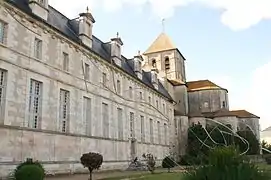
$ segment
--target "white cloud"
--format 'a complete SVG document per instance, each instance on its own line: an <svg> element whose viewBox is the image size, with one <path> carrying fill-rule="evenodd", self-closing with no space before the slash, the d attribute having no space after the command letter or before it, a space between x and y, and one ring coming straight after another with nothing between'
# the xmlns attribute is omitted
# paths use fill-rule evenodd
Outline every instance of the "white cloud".
<svg viewBox="0 0 271 180"><path fill-rule="evenodd" d="M257 68L253 74L251 86L248 90L248 92L246 96L245 103L244 103L247 107L247 109L259 116L261 117L261 124L262 130L266 128L271 125L271 116L270 112L271 108L270 101L271 103L271 95L270 91L271 87L271 61L266 64L258 68Z"/></svg>
<svg viewBox="0 0 271 180"><path fill-rule="evenodd" d="M86 8L86 6L90 6L92 9L98 6L100 6L106 10L111 12L116 11L122 8L126 5L131 5L140 6L148 4L150 7L153 14L160 18L168 18L174 15L174 13L177 7L181 7L193 2L203 4L208 7L216 9L223 10L221 16L221 22L229 27L233 30L242 30L254 25L258 23L262 20L271 18L271 0L80 0L80 3L74 3L74 1L60 0L49 0L49 3L69 16L74 16Z"/></svg>

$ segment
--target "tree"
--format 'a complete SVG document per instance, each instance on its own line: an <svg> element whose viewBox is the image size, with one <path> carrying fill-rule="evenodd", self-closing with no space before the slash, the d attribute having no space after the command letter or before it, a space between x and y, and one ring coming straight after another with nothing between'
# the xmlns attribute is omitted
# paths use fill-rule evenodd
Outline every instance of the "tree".
<svg viewBox="0 0 271 180"><path fill-rule="evenodd" d="M147 160L147 166L149 171L153 174L155 169L155 165L156 163L153 155L149 153L150 154L144 154L141 156Z"/></svg>
<svg viewBox="0 0 271 180"><path fill-rule="evenodd" d="M169 156L168 156L164 158L162 162L162 166L163 168L167 168L168 170L169 173L170 171L170 169L174 167L175 167L176 164L173 159Z"/></svg>
<svg viewBox="0 0 271 180"><path fill-rule="evenodd" d="M103 157L102 155L98 153L91 152L89 153L83 154L80 159L83 166L88 168L90 175L89 180L92 180L92 173L94 169L99 169L101 166L103 162Z"/></svg>
<svg viewBox="0 0 271 180"><path fill-rule="evenodd" d="M245 154L250 155L254 155L259 154L260 150L260 144L258 140L254 134L250 129L245 129L247 130L241 130L237 132L238 135L247 140L249 144L249 148L247 153ZM248 147L247 148L247 143L244 143L240 138L236 137L235 136L235 140L236 144L239 148L241 152L245 152L246 151Z"/></svg>

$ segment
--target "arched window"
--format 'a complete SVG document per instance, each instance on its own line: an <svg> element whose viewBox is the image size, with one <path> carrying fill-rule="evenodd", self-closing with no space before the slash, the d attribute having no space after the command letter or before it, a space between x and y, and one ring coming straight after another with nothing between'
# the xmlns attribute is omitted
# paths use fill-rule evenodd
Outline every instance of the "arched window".
<svg viewBox="0 0 271 180"><path fill-rule="evenodd" d="M152 59L152 67L156 68L156 60L154 59Z"/></svg>
<svg viewBox="0 0 271 180"><path fill-rule="evenodd" d="M169 57L166 56L165 59L165 70L168 71L170 70L170 64Z"/></svg>

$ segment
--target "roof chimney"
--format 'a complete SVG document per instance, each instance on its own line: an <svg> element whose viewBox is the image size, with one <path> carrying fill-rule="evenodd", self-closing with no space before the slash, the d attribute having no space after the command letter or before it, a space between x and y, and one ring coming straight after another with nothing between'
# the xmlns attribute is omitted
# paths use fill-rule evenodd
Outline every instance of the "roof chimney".
<svg viewBox="0 0 271 180"><path fill-rule="evenodd" d="M158 89L158 79L157 70L158 72L157 68L152 68L151 71L151 81L152 85L156 88L154 89Z"/></svg>
<svg viewBox="0 0 271 180"><path fill-rule="evenodd" d="M110 43L111 45L111 57L112 59L115 63L116 64L121 67L122 62L121 55L121 48L123 44L123 43L120 37L119 38L119 34L117 31L117 36L114 38L112 38Z"/></svg>
<svg viewBox="0 0 271 180"><path fill-rule="evenodd" d="M95 20L92 15L89 11L89 9L87 6L87 12L79 14L80 18L79 25L79 38L81 39L82 43L91 48L92 48L92 37L93 25L95 22Z"/></svg>
<svg viewBox="0 0 271 180"><path fill-rule="evenodd" d="M44 1L38 0L29 0L29 6L31 9L33 14L37 15L38 16L44 20L47 21L48 17L48 11L49 13L48 6L48 0L42 0Z"/></svg>
<svg viewBox="0 0 271 180"><path fill-rule="evenodd" d="M140 51L137 52L139 53L135 56L134 57L133 62L134 60L134 70L138 78L142 80L142 66L141 66L143 59L141 55L140 56Z"/></svg>

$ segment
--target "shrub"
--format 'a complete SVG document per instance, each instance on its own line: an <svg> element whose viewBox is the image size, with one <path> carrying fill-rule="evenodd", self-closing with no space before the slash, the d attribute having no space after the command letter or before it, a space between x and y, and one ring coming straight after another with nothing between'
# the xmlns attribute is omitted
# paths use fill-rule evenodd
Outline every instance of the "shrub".
<svg viewBox="0 0 271 180"><path fill-rule="evenodd" d="M83 154L80 159L83 166L88 168L90 175L89 179L92 180L92 173L94 169L99 169L101 166L103 162L103 156L101 154L97 153L90 152L90 153Z"/></svg>
<svg viewBox="0 0 271 180"><path fill-rule="evenodd" d="M218 147L211 151L210 151L208 164L200 167L192 171L188 175L188 173L184 176L184 180L226 180L266 180L270 179L270 175L267 173L259 170L257 166L253 163L250 163L244 156L240 156L238 151L233 147Z"/></svg>
<svg viewBox="0 0 271 180"><path fill-rule="evenodd" d="M27 159L26 161L22 163L17 166L14 172L14 179L17 180L43 180L45 176L45 171L42 165L38 162L33 162L32 159Z"/></svg>
<svg viewBox="0 0 271 180"><path fill-rule="evenodd" d="M162 166L163 168L167 168L168 170L169 173L170 171L170 169L174 167L175 167L176 163L175 162L171 157L168 156L164 158L162 162Z"/></svg>
<svg viewBox="0 0 271 180"><path fill-rule="evenodd" d="M141 156L147 160L147 166L149 171L153 174L155 169L155 165L156 163L153 155L149 153L150 154L144 154Z"/></svg>

